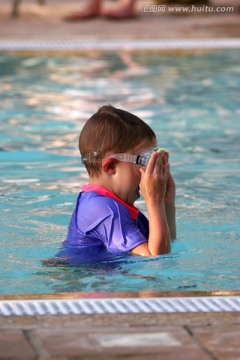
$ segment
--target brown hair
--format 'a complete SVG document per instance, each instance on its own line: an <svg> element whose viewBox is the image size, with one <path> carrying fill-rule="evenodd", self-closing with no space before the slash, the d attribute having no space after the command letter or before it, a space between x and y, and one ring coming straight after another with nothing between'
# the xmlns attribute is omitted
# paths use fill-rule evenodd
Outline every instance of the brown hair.
<svg viewBox="0 0 240 360"><path fill-rule="evenodd" d="M119 109L117 109L110 105L106 105L99 108L99 110L87 121L82 130L79 139L79 149L86 168L90 176L91 175L95 175L99 173L101 169L101 164L100 160L104 157L107 152L124 152L135 147L144 139L151 141L156 140L156 136L152 129L142 120L136 116L126 111Z"/></svg>

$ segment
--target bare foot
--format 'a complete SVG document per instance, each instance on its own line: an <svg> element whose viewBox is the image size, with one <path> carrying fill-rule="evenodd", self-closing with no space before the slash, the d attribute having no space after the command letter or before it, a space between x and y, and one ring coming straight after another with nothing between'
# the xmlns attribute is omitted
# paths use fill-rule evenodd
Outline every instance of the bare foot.
<svg viewBox="0 0 240 360"><path fill-rule="evenodd" d="M100 15L100 1L102 0L90 0L90 3L81 11L73 13L66 17L65 18L66 21L68 21L72 22L81 20L88 19L96 17Z"/></svg>
<svg viewBox="0 0 240 360"><path fill-rule="evenodd" d="M69 15L64 18L65 21L72 22L78 21L86 19L94 18L100 15L99 12L92 11L88 11L87 10L80 12L76 12Z"/></svg>
<svg viewBox="0 0 240 360"><path fill-rule="evenodd" d="M129 19L136 18L137 16L133 8L121 7L123 8L120 8L112 10L106 10L102 12L101 11L101 15L105 16L109 18L121 20L122 19Z"/></svg>

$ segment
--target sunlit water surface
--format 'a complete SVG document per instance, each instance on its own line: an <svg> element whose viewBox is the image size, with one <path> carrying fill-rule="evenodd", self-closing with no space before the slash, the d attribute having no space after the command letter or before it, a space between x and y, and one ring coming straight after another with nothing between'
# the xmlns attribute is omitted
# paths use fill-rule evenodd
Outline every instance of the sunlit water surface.
<svg viewBox="0 0 240 360"><path fill-rule="evenodd" d="M1 121L0 128L1 150L0 154L1 168L0 188L1 194L1 255L0 294L49 293L63 291L144 291L183 290L216 290L239 289L239 167L240 67L239 62L240 52L232 50L182 56L153 54L101 54L70 56L21 56L9 54L0 54L0 103ZM143 118L156 132L159 145L170 150L172 171L177 185L177 224L178 240L173 243L171 254L152 258L121 256L74 267L45 267L40 260L52 257L56 254L67 234L67 228L78 192L87 181L87 175L80 161L78 151L78 136L86 120L101 105L107 103L128 110ZM146 211L142 199L137 205L141 210Z"/></svg>

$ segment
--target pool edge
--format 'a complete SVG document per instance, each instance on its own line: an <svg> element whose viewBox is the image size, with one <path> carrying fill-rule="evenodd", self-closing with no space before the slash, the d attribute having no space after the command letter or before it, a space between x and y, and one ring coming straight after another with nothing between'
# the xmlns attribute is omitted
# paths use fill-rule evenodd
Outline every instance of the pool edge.
<svg viewBox="0 0 240 360"><path fill-rule="evenodd" d="M158 314L165 313L210 313L215 312L219 313L230 312L240 313L240 296L207 296L171 297L134 297L94 298L68 298L64 299L60 298L50 299L29 299L7 300L0 300L0 317L23 316L70 315L95 315L118 314L145 314L154 313Z"/></svg>
<svg viewBox="0 0 240 360"><path fill-rule="evenodd" d="M125 292L103 292L99 291L93 292L65 292L47 293L11 294L0 294L0 300L20 300L53 299L84 299L119 298L145 298L180 297L201 297L224 296L240 296L240 290L219 290L199 291L193 290L195 291L157 291Z"/></svg>
<svg viewBox="0 0 240 360"><path fill-rule="evenodd" d="M109 293L105 292L79 293L32 294L14 295L6 295L0 297L0 317L16 317L33 316L86 315L91 315L138 314L143 314L184 313L240 313L240 291L181 291L176 292L127 292Z"/></svg>
<svg viewBox="0 0 240 360"><path fill-rule="evenodd" d="M208 50L231 49L240 49L240 38L236 37L231 38L210 38L206 39L202 38L187 39L189 38L169 39L145 39L133 40L126 39L112 40L104 39L95 41L91 40L83 41L85 40L33 40L24 38L15 40L0 40L0 52L69 52L104 51L114 52L115 51L165 51Z"/></svg>

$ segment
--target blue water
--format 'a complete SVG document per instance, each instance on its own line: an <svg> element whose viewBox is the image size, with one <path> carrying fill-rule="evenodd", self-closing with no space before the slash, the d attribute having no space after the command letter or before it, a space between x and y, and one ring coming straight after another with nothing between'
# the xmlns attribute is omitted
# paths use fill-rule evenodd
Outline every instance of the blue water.
<svg viewBox="0 0 240 360"><path fill-rule="evenodd" d="M90 54L71 56L24 56L0 53L0 140L1 246L0 259L1 263L0 294L43 293L74 291L152 291L175 290L217 290L240 289L239 240L239 200L240 88L240 50L231 50L188 55L138 54ZM47 267L42 264L42 259L54 257L66 236L68 224L80 187L87 182L87 175L80 162L78 151L78 136L85 121L100 106L107 103L131 111L149 123L157 134L159 146L170 150L172 170L177 186L177 241L173 242L171 254L152 258L129 256L119 256L74 267ZM144 201L140 200L136 205L145 212Z"/></svg>

